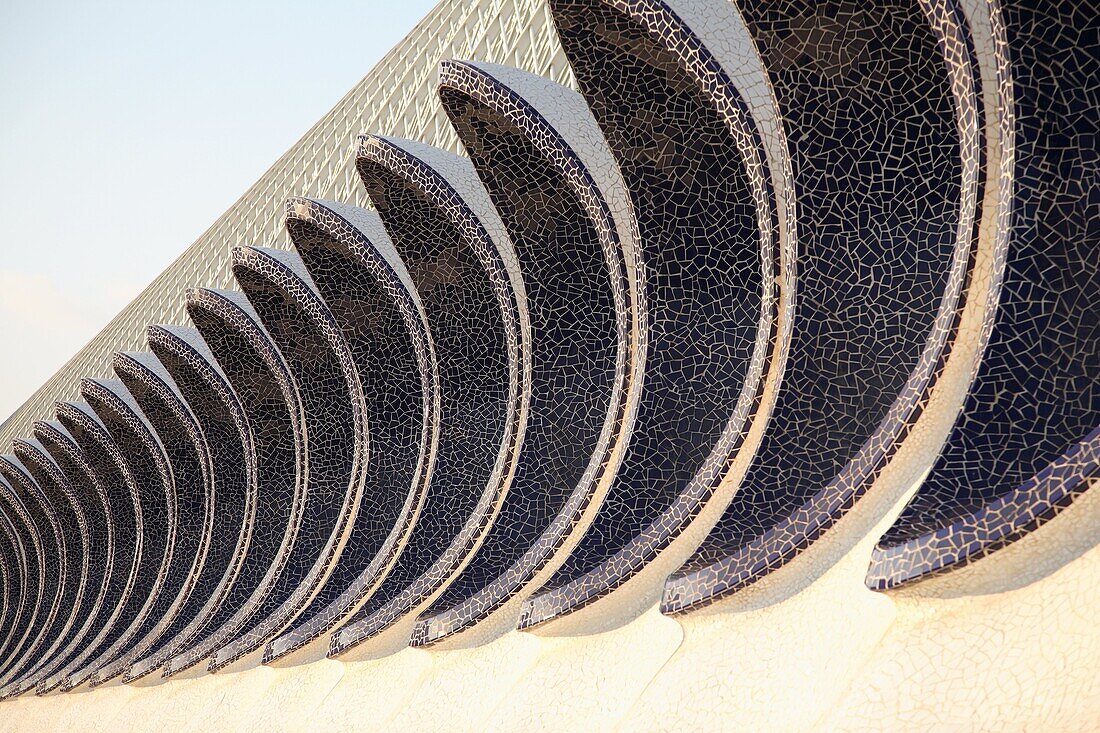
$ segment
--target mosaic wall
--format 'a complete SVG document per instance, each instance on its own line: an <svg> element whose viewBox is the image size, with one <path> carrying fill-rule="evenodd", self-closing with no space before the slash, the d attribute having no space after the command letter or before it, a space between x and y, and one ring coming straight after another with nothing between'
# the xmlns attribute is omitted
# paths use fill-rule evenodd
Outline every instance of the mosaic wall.
<svg viewBox="0 0 1100 733"><path fill-rule="evenodd" d="M518 630L543 638L605 633L657 612L688 627L797 576L804 589L866 539L873 545L858 559L867 589L891 594L975 567L1017 542L1059 546L1045 527L1100 482L1100 50L1098 11L1085 2L1023 3L992 0L551 0L441 6L158 282L33 399L2 427L13 454L0 457L0 698L334 660L380 660L410 647L433 653L482 647ZM107 346L116 380L90 366ZM438 65L411 58L430 39ZM230 277L203 280L192 263ZM287 172L324 171L322 183ZM412 81L393 71L404 57Z"/></svg>

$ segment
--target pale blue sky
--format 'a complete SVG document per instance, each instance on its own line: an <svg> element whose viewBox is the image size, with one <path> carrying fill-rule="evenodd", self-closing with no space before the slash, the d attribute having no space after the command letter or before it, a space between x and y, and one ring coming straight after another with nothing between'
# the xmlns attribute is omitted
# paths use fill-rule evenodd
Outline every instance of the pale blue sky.
<svg viewBox="0 0 1100 733"><path fill-rule="evenodd" d="M435 0L274 2L74 2L6 0L0 13L0 280L0 423L207 227L297 139L330 108L435 4Z"/></svg>

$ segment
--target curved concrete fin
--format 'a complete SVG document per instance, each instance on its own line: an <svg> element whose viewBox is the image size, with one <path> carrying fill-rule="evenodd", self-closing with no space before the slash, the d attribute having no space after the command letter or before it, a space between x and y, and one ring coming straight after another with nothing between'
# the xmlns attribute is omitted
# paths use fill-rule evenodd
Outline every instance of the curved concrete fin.
<svg viewBox="0 0 1100 733"><path fill-rule="evenodd" d="M54 672L62 660L58 655L81 628L80 622L89 611L87 603L95 596L89 586L89 549L93 540L81 505L67 479L42 445L34 438L13 440L14 452L39 487L61 535L64 539L62 549L65 554L65 575L57 613L49 627L43 631L44 642L33 656L32 660L0 694L0 698L14 696L33 688L39 681Z"/></svg>
<svg viewBox="0 0 1100 733"><path fill-rule="evenodd" d="M53 640L48 635L58 622L63 625L66 612L67 587L70 580L67 565L70 559L68 544L79 539L66 537L48 495L39 485L26 465L13 454L0 455L0 475L6 479L33 529L30 539L39 544L42 557L41 595L37 601L37 609L18 653L11 656L0 670L0 680L5 695L17 694L27 688L12 684L20 681L22 675L33 669L41 654Z"/></svg>
<svg viewBox="0 0 1100 733"><path fill-rule="evenodd" d="M36 525L20 499L17 490L0 470L0 509L6 520L5 528L11 531L8 535L11 566L17 567L20 580L18 606L12 618L12 626L0 651L0 674L5 674L18 659L30 640L41 610L44 593L46 559Z"/></svg>
<svg viewBox="0 0 1100 733"><path fill-rule="evenodd" d="M46 683L51 678L58 682L58 672L67 669L93 641L109 622L125 584L121 572L116 570L116 530L110 501L91 466L73 437L61 423L52 420L35 422L34 434L37 441L54 462L70 488L75 502L79 507L91 539L87 549L88 556L87 583L89 594L82 616L65 648L58 652L55 665L38 679L37 687L39 692L48 692L52 687Z"/></svg>
<svg viewBox="0 0 1100 733"><path fill-rule="evenodd" d="M147 334L150 349L186 403L198 432L195 448L207 461L212 494L211 541L208 547L203 582L205 592L196 592L195 599L200 605L192 607L186 625L156 651L135 663L127 674L126 681L144 678L169 660L181 654L219 628L243 608L266 573L273 555L250 545L259 498L256 447L244 407L201 335L193 328L163 325L149 327ZM264 531L276 532L281 530L275 526Z"/></svg>
<svg viewBox="0 0 1100 733"><path fill-rule="evenodd" d="M753 465L726 513L693 556L669 580L661 608L668 613L702 607L748 586L800 556L812 554L814 542L852 509L896 455L923 411L959 333L963 308L971 297L983 308L981 286L969 277L977 257L993 256L1003 241L992 233L1001 208L995 140L987 140L979 112L980 70L966 50L972 38L961 14L950 13L944 4L872 3L848 24L829 20L845 12L840 3L816 3L802 20L829 35L816 48L820 56L792 66L778 62L790 38L766 2L740 2L738 6L770 73L779 107L790 135L798 191L799 297L788 366L767 433ZM806 66L831 64L828 49L851 47L859 39L863 52L813 84L806 83ZM962 400L956 396L943 411L957 414ZM923 450L926 465L934 451Z"/></svg>
<svg viewBox="0 0 1100 733"><path fill-rule="evenodd" d="M119 447L137 485L143 520L142 553L150 562L142 570L148 589L144 602L121 639L101 661L90 679L92 686L110 681L127 670L132 661L144 655L176 617L191 588L189 580L194 560L192 537L182 538L175 478L164 447L134 397L120 380L84 379L81 383L81 395L99 417Z"/></svg>
<svg viewBox="0 0 1100 733"><path fill-rule="evenodd" d="M152 353L115 353L112 366L152 427L165 451L172 473L176 496L178 532L174 550L181 560L192 559L179 595L184 599L170 623L161 627L156 638L139 653L119 661L129 667L134 661L153 655L176 643L178 635L186 629L205 606L226 569L210 561L211 547L223 541L212 536L217 507L209 447L201 427L170 375Z"/></svg>
<svg viewBox="0 0 1100 733"><path fill-rule="evenodd" d="M145 599L144 594L156 578L156 568L146 573L142 570L156 562L143 552L143 518L138 485L119 448L103 423L87 404L78 402L60 402L55 408L60 430L50 432L44 444L58 462L69 471L70 480L91 480L106 501L108 517L112 519L111 550L113 559L109 587L103 611L93 635L80 652L63 668L40 683L39 693L69 689L87 681L97 668L100 657L112 649L130 627ZM75 471L90 471L86 476L76 476Z"/></svg>
<svg viewBox="0 0 1100 733"><path fill-rule="evenodd" d="M308 501L306 443L303 401L297 383L287 363L247 298L239 291L198 289L187 292L187 311L243 408L254 448L257 498L247 555L247 575L242 572L237 583L239 590L219 624L208 624L200 638L162 665L164 676L177 675L214 656L222 648L242 638L293 595L317 558L316 543L310 541L305 512ZM206 668L193 669L191 674L201 674Z"/></svg>
<svg viewBox="0 0 1100 733"><path fill-rule="evenodd" d="M403 487L368 484L368 451L372 449L362 389L350 350L330 310L318 294L298 255L290 252L248 247L233 250L233 273L297 382L302 407L307 475L304 530L297 559L300 575L297 586L284 602L257 621L250 632L216 653L211 670L259 663L264 646L302 614L326 605L371 565L374 574L383 574L389 565L371 562L377 556L395 552L391 549L403 534L399 527L407 522L407 490Z"/></svg>
<svg viewBox="0 0 1100 733"><path fill-rule="evenodd" d="M0 662L5 661L12 645L18 643L18 636L26 629L23 620L29 604L26 595L28 582L25 552L17 531L0 503L0 572L3 576L1 586L4 594L0 599L0 656ZM10 492L10 487L5 480L0 479L0 483Z"/></svg>

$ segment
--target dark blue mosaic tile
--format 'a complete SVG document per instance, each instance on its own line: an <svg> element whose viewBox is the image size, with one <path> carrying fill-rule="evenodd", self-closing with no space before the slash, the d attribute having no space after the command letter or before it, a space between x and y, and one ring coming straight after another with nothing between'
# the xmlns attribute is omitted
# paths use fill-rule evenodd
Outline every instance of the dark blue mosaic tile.
<svg viewBox="0 0 1100 733"><path fill-rule="evenodd" d="M38 682L53 673L57 667L57 653L72 641L72 637L81 628L77 621L90 611L85 603L93 595L87 584L89 580L89 549L93 540L81 506L67 479L42 445L33 439L17 440L13 444L14 452L38 487L47 506L59 538L58 550L63 576L56 602L57 610L52 620L43 630L40 645L18 672L12 672L12 681L0 691L0 697L15 696L34 688Z"/></svg>
<svg viewBox="0 0 1100 733"><path fill-rule="evenodd" d="M631 406L641 388L639 349L636 345L638 281L636 228L617 167L582 97L541 77L496 65L444 62L440 72L440 99L513 241L525 287L532 332L531 406L524 441L508 495L486 539L469 564L428 611L415 631L414 644L438 643L496 615L492 629L480 628L478 638L514 628L523 602L565 559L566 547L585 533L610 485L633 424Z"/></svg>
<svg viewBox="0 0 1100 733"><path fill-rule="evenodd" d="M185 306L194 327L150 326L147 352L114 353L116 379L83 379L78 402L62 402L0 461L0 698L268 665L373 658L413 645L445 650L484 644L517 627L552 634L590 633L629 622L658 602L669 615L696 611L749 586L812 549L883 478L932 466L915 496L875 549L866 584L883 590L965 566L1042 527L1100 479L1100 44L1095 7L1078 2L714 0L551 0L548 7L580 94L533 74L487 63L444 60L438 70L439 140L447 117L464 154L370 133L357 142L353 162L373 211L302 197L284 201L288 250L241 246L231 250L238 290L190 289ZM318 136L293 162L301 166L334 154Z"/></svg>
<svg viewBox="0 0 1100 733"><path fill-rule="evenodd" d="M48 613L59 588L59 557L56 552L56 544L51 548L42 535L41 523L46 521L39 503L31 493L30 479L14 456L0 456L0 509L7 520L6 537L11 545L8 564L12 569L18 569L20 596L13 629L5 644L0 662L0 683L7 683L36 642L37 632L48 620ZM31 509L24 502L24 498L30 502Z"/></svg>
<svg viewBox="0 0 1100 733"><path fill-rule="evenodd" d="M41 423L36 434L73 483L89 483L105 503L105 515L111 519L112 532L106 538L110 544L112 560L103 606L90 639L79 653L56 672L39 683L38 692L70 688L86 681L95 670L95 661L116 643L128 628L145 597L145 581L141 576L141 568L152 561L141 550L142 514L133 475L106 428L89 406L83 403L59 403L56 407L57 423ZM155 572L150 572L150 579L155 578Z"/></svg>
<svg viewBox="0 0 1100 733"><path fill-rule="evenodd" d="M329 309L320 298L299 259L290 253L254 248L236 248L233 253L234 275L282 357L297 388L301 413L300 441L303 461L301 468L303 492L299 533L283 579L294 582L282 602L256 617L250 628L213 655L211 671L262 653L265 646L313 602L323 605L332 599L325 596L325 588L336 589L350 582L391 539L386 534L405 508L405 491L400 487L371 487L372 494L364 498L367 433L361 388L349 349ZM342 551L354 534L358 550L344 557Z"/></svg>
<svg viewBox="0 0 1100 733"><path fill-rule="evenodd" d="M303 264L339 327L355 367L369 427L367 484L365 495L381 497L403 491L405 502L388 516L375 505L359 509L371 522L358 522L344 554L351 560L284 634L267 646L265 662L291 663L324 657L330 647L326 633L350 617L368 600L386 576L408 540L416 517L420 515L435 465L439 426L439 375L426 314L413 283L376 214L345 205L294 198L287 202L287 229ZM387 538L379 547L378 538Z"/></svg>
<svg viewBox="0 0 1100 733"><path fill-rule="evenodd" d="M331 655L344 654L357 645L359 654L377 653L378 648L398 649L408 643L417 614L436 598L482 542L513 478L530 402L530 319L511 241L469 161L422 144L367 135L360 140L356 163L368 194L416 288L428 322L439 373L439 424L435 465L420 518L390 575L357 614L333 637Z"/></svg>
<svg viewBox="0 0 1100 733"><path fill-rule="evenodd" d="M673 613L707 604L747 586L796 557L854 505L893 456L923 408L955 337L964 290L978 245L979 203L984 194L982 135L974 90L979 72L967 51L968 31L948 6L937 2L809 3L737 3L770 78L792 151L798 209L798 296L790 359L764 441L730 507L699 549L668 581L662 608Z"/></svg>
<svg viewBox="0 0 1100 733"><path fill-rule="evenodd" d="M190 562L180 594L184 600L170 623L158 630L158 638L142 651L119 663L113 670L117 674L122 666L132 666L132 661L155 654L176 643L176 638L193 620L206 603L224 570L211 561L211 536L216 507L209 449L196 419L168 373L151 353L121 353L114 356L113 368L141 410L163 446L172 472L179 531L172 551L183 566Z"/></svg>
<svg viewBox="0 0 1100 733"><path fill-rule="evenodd" d="M978 371L960 418L926 480L898 520L880 542L867 581L874 588L887 588L966 564L998 548L1054 514L1083 490L1092 436L1100 421L1100 170L1100 46L1095 7L1069 1L1042 4L1002 3L1000 73L1011 84L1014 124L1011 131L1013 199L1008 248L999 303Z"/></svg>
<svg viewBox="0 0 1100 733"><path fill-rule="evenodd" d="M0 601L0 659L6 659L14 652L27 628L27 617L34 609L28 598L30 581L25 553L26 545L9 519L7 510L0 512L0 587L4 593ZM6 481L0 479L0 494L13 491Z"/></svg>
<svg viewBox="0 0 1100 733"><path fill-rule="evenodd" d="M193 329L168 326L152 326L148 332L149 347L185 403L191 416L172 410L180 421L173 423L184 429L207 478L211 518L205 568L208 574L206 592L196 591L192 598L199 606L188 611L189 621L173 638L163 642L159 649L135 663L127 674L127 681L144 677L203 638L204 633L218 628L244 604L262 574L255 569L264 561L258 552L248 552L257 509L256 460L252 432L245 417L244 409L199 333ZM155 365L148 364L152 371L159 372ZM161 375L156 381L164 383Z"/></svg>
<svg viewBox="0 0 1100 733"><path fill-rule="evenodd" d="M87 379L81 383L81 394L102 421L118 447L135 487L141 514L141 553L151 563L142 571L151 582L129 626L119 639L96 663L89 680L92 685L101 684L124 672L130 664L146 652L175 617L186 598L189 574L193 559L186 551L177 551L177 545L189 545L192 539L182 540L174 476L166 454L152 427L123 383L117 380Z"/></svg>
<svg viewBox="0 0 1100 733"><path fill-rule="evenodd" d="M69 536L61 522L51 500L53 485L44 490L35 479L31 470L15 455L0 456L0 474L5 477L33 526L33 537L37 540L42 557L39 595L36 601L37 608L18 652L9 656L0 672L0 689L5 696L18 695L27 688L21 684L24 675L31 673L58 631L64 625L67 613L65 603L75 597L69 584L80 579L69 574L68 561L79 558L79 551L71 552L70 545L79 543L79 534Z"/></svg>
<svg viewBox="0 0 1100 733"><path fill-rule="evenodd" d="M695 27L661 3L590 2L550 2L556 26L580 87L618 162L638 219L646 284L645 383L628 451L594 524L553 578L526 605L521 627L531 627L585 608L634 580L630 607L639 611L656 601L664 578L696 544L686 532L694 523L706 528L729 500L767 414L771 384L780 374L787 345L793 282L789 167L768 99L745 98L743 91L759 73L751 63L728 70L700 37L709 27L699 22ZM739 21L725 5L726 16L712 26L737 29Z"/></svg>
<svg viewBox="0 0 1100 733"><path fill-rule="evenodd" d="M49 691L48 680L55 679L75 661L110 620L121 590L121 572L116 570L116 533L110 499L94 475L93 469L69 432L57 421L40 421L34 425L35 438L42 450L51 457L64 480L68 485L85 523L88 536L86 577L87 597L80 618L75 618L71 637L36 681L38 692Z"/></svg>
<svg viewBox="0 0 1100 733"><path fill-rule="evenodd" d="M305 452L302 399L290 369L248 300L240 292L199 289L187 293L188 313L240 403L250 434L245 458L254 460L257 500L250 536L246 563L237 582L238 593L226 607L226 618L219 623L209 622L201 637L162 665L163 676L175 676L210 659L216 652L245 634L289 599L313 561L308 542L299 543L307 498L305 491ZM199 674L205 669L192 669L190 674Z"/></svg>

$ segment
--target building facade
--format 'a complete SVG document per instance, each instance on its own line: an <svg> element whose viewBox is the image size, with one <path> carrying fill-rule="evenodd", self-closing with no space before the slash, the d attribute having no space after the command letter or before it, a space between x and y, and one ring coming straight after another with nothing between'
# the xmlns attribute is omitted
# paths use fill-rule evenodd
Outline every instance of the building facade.
<svg viewBox="0 0 1100 733"><path fill-rule="evenodd" d="M1100 364L1100 12L1082 1L882 0L866 3L777 0L445 0L131 305L0 427L0 584L0 728L24 729L769 730L1095 729L1100 721L1100 635L1094 630L1100 554Z"/></svg>

